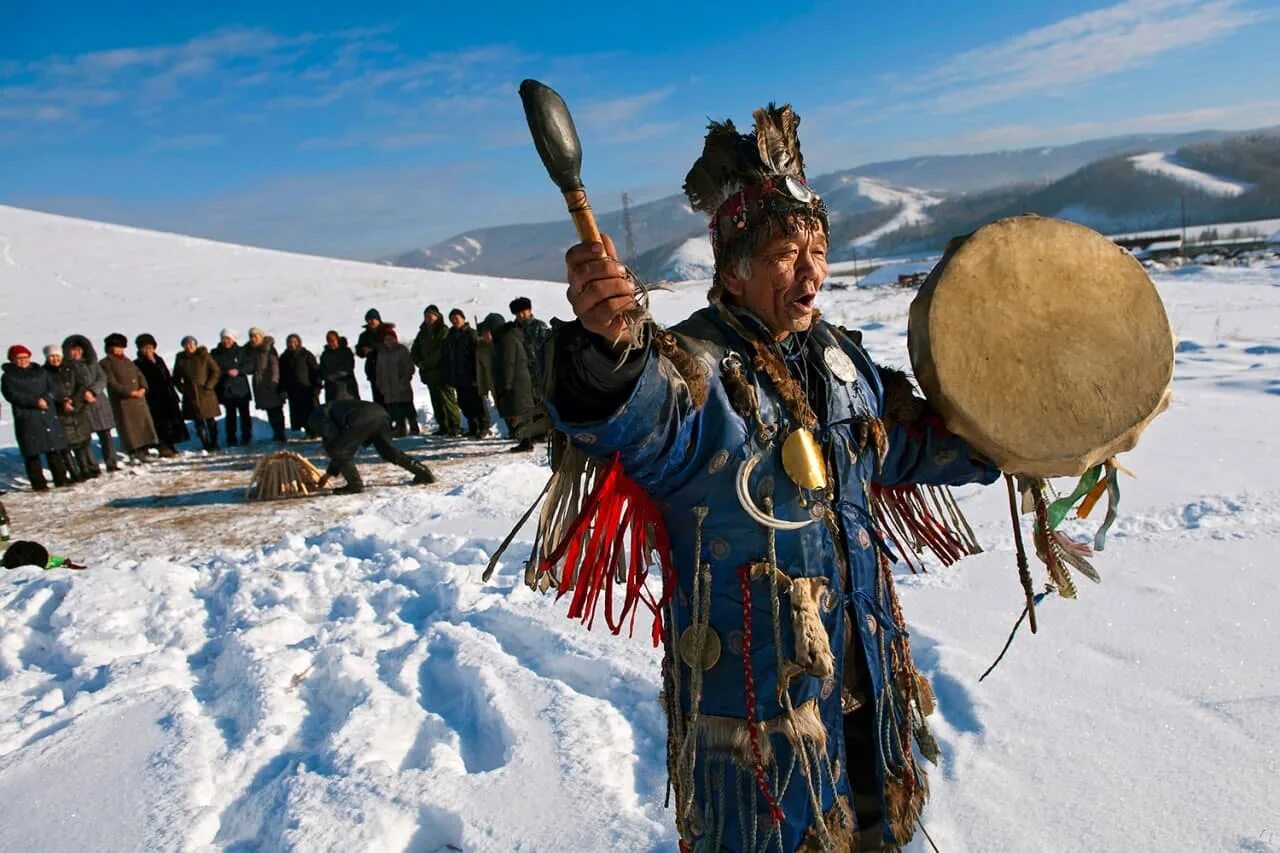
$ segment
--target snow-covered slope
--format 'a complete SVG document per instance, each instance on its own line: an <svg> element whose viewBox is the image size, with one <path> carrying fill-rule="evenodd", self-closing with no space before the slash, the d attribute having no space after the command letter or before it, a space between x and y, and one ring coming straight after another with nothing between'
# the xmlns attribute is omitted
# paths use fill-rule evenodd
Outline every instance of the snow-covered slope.
<svg viewBox="0 0 1280 853"><path fill-rule="evenodd" d="M0 207L0 328L6 341L21 341L34 350L73 331L88 334L96 343L113 330L132 338L141 331L155 334L166 357L178 349L180 338L190 333L212 347L221 328L231 326L244 334L250 325L259 325L274 335L281 347L286 334L297 331L316 353L328 328L337 329L354 343L367 309L374 306L412 340L427 304L436 303L445 311L458 306L471 317L495 311L508 316L507 303L518 294L530 296L537 312L551 314L563 304L563 284L459 275L297 255Z"/></svg>
<svg viewBox="0 0 1280 853"><path fill-rule="evenodd" d="M657 657L645 640L613 638L565 619L561 605L520 585L529 532L520 535L489 584L478 579L489 554L547 476L546 459L505 457L498 442L456 444L416 440L404 445L438 468L438 486L407 488L398 469L365 464L374 488L364 495L268 505L242 503L248 456L184 457L65 492L5 495L16 528L92 563L87 572L0 572L0 850L235 850L548 851L675 850L671 813L664 810L665 758ZM1121 519L1099 564L1104 583L1042 606L1040 634L1021 633L1001 667L979 684L1021 606L1002 491L967 489L959 496L987 552L901 583L914 649L940 700L934 729L943 750L924 823L942 851L1278 850L1280 807L1274 784L1280 747L1280 635L1274 610L1280 595L1280 440L1269 427L1280 415L1280 264L1184 269L1158 277L1180 342L1174 404L1124 461L1139 477L1125 482ZM470 314L505 307L511 285L491 279L397 270L268 253L0 210L2 308L4 339L49 340L67 330L158 330L169 336L285 314L305 330L345 322L351 334L370 303L415 320L424 301L465 303ZM828 319L862 329L873 357L902 365L909 293L887 288L823 293L820 304ZM703 302L702 287L653 294L656 315L669 323ZM559 308L564 285L519 283L549 315Z"/></svg>
<svg viewBox="0 0 1280 853"><path fill-rule="evenodd" d="M657 280L679 281L708 280L714 275L715 261L710 241L706 235L698 235L683 242L672 252L667 260L660 268L657 276Z"/></svg>
<svg viewBox="0 0 1280 853"><path fill-rule="evenodd" d="M1139 171L1171 178L1188 187L1213 196L1232 198L1242 195L1252 188L1250 184L1212 175L1178 164L1165 152L1150 152L1129 157L1130 161Z"/></svg>
<svg viewBox="0 0 1280 853"><path fill-rule="evenodd" d="M892 219L880 226L855 238L851 244L858 247L871 245L884 236L907 226L922 224L929 221L927 208L940 202L942 198L928 191L907 187L896 187L879 180L864 177L846 178L841 181L846 183L860 195L880 205L898 208L898 212Z"/></svg>

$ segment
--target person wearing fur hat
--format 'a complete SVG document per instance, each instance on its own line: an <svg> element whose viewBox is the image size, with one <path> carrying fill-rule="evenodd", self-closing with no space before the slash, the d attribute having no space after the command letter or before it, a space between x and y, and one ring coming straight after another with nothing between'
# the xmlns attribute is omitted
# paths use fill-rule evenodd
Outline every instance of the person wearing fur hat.
<svg viewBox="0 0 1280 853"><path fill-rule="evenodd" d="M414 362L409 349L398 340L398 335L393 323L380 326L380 342L381 350L378 354L375 372L375 386L381 395L383 404L391 418L393 433L398 436L421 434L414 400L412 381L414 373Z"/></svg>
<svg viewBox="0 0 1280 853"><path fill-rule="evenodd" d="M928 791L922 760L938 757L924 718L935 705L927 682L914 666L871 489L994 482L1000 471L927 413L904 375L877 368L854 335L820 319L815 303L827 275L829 226L825 205L805 179L794 111L772 105L755 113L755 130L744 135L729 121L711 123L702 153L683 185L692 208L707 215L716 268L707 306L670 330L657 327L637 301L636 288L611 239L574 246L567 252L569 299L577 319L556 329L553 395L546 401L558 427L581 452L608 464L612 456L631 483L611 479L617 496L641 489L652 501L627 500L648 541L668 541L671 577L652 609L665 627L664 693L676 827L683 849L895 850L912 838ZM594 508L617 505L608 495L583 506L543 508L543 517L591 522ZM588 555L575 576L580 584L616 571L613 562Z"/></svg>
<svg viewBox="0 0 1280 853"><path fill-rule="evenodd" d="M190 439L181 410L181 405L172 375L162 357L156 352L157 342L151 334L143 333L136 337L137 356L134 362L146 380L148 391L146 399L159 440L159 454L164 457L176 456L176 445Z"/></svg>
<svg viewBox="0 0 1280 853"><path fill-rule="evenodd" d="M494 395L499 413L507 423L510 431L518 443L507 452L531 452L535 447L534 442L546 436L549 426L542 408L535 400L529 361L525 347L525 336L516 323L506 321L498 313L490 313L480 324L478 330L479 340L493 346L493 375Z"/></svg>
<svg viewBox="0 0 1280 853"><path fill-rule="evenodd" d="M355 349L355 355L365 360L364 370L366 378L370 385L373 402L384 405L381 393L377 386L376 377L376 365L381 351L380 338L381 334L379 330L383 323L380 313L377 309L371 308L365 314L365 325L358 337Z"/></svg>
<svg viewBox="0 0 1280 853"><path fill-rule="evenodd" d="M437 422L436 436L457 436L462 434L460 409L455 388L446 381L444 365L449 329L445 324L439 309L436 305L428 305L424 311L424 318L411 347L413 359L419 370L421 380L428 387L432 409Z"/></svg>
<svg viewBox="0 0 1280 853"><path fill-rule="evenodd" d="M248 349L239 345L237 332L230 328L224 328L220 334L219 344L211 353L220 371L217 389L217 397L225 412L224 425L226 446L249 445L252 439L252 420L250 414L251 390L250 379L256 368L256 359ZM239 439L237 443L237 426Z"/></svg>
<svg viewBox="0 0 1280 853"><path fill-rule="evenodd" d="M119 464L113 434L115 427L114 416L107 391L107 377L90 340L85 335L73 334L62 340L64 360L80 365L87 377L87 386L82 395L86 408L88 428L97 435L104 462L109 473L119 471Z"/></svg>
<svg viewBox="0 0 1280 853"><path fill-rule="evenodd" d="M450 327L445 343L445 353L443 363L445 381L457 391L461 414L466 417L468 425L466 435L471 438L485 438L491 429L487 402L481 394L478 387L479 366L477 333L467 322L465 314L459 308L453 308L448 315Z"/></svg>
<svg viewBox="0 0 1280 853"><path fill-rule="evenodd" d="M83 365L73 360L65 359L62 348L55 343L44 347L45 367L58 387L60 398L58 412L68 447L66 454L66 466L71 478L75 480L84 480L98 477L100 472L90 446L93 434L89 427L87 407L83 392L88 388L88 373Z"/></svg>
<svg viewBox="0 0 1280 853"><path fill-rule="evenodd" d="M210 452L218 450L216 420L221 412L217 394L217 388L221 370L207 348L200 345L195 337L188 335L181 340L182 349L174 356L173 377L176 388L182 395L182 415L193 422L198 437L204 450Z"/></svg>
<svg viewBox="0 0 1280 853"><path fill-rule="evenodd" d="M147 401L148 389L147 380L136 364L128 359L125 353L128 342L124 334L112 333L104 341L107 354L100 363L106 373L108 395L111 402L115 421L118 427L122 447L135 462L146 462L148 449L159 445L159 440Z"/></svg>
<svg viewBox="0 0 1280 853"><path fill-rule="evenodd" d="M281 443L286 442L284 411L284 398L280 385L279 355L274 345L274 339L258 326L249 329L249 344L247 348L255 360L252 383L255 407L266 412L272 432L272 440Z"/></svg>
<svg viewBox="0 0 1280 853"><path fill-rule="evenodd" d="M61 391L50 372L31 363L31 351L24 345L16 344L9 347L0 378L0 394L12 405L15 436L33 492L48 489L41 463L42 454L48 463L55 486L66 486L72 483L65 461L66 439L58 413L62 402Z"/></svg>
<svg viewBox="0 0 1280 853"><path fill-rule="evenodd" d="M517 297L508 304L515 324L523 335L535 402L540 403L545 390L546 376L545 353L547 345L551 337L551 329L547 324L533 315L532 302L528 297Z"/></svg>

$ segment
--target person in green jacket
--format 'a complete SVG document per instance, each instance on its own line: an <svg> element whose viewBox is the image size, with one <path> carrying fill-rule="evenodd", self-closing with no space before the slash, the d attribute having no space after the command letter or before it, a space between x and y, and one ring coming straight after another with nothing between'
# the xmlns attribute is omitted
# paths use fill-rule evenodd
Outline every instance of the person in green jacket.
<svg viewBox="0 0 1280 853"><path fill-rule="evenodd" d="M411 347L413 360L419 370L422 381L428 387L432 407L438 426L434 435L460 436L462 432L461 415L456 389L447 382L444 364L448 329L437 306L433 304L426 307L423 321Z"/></svg>

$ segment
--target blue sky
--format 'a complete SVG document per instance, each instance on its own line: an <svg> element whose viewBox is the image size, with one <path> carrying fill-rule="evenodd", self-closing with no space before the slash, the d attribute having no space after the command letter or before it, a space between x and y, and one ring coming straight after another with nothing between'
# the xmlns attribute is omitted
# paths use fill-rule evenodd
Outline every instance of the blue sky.
<svg viewBox="0 0 1280 853"><path fill-rule="evenodd" d="M563 209L529 142L515 87L532 76L560 90L574 113L584 145L583 177L598 209L616 208L623 190L642 201L676 192L699 148L707 116L749 122L750 111L771 99L796 105L810 175L898 157L1038 146L1131 132L1280 125L1280 12L1270 0L1133 0L1125 2L1020 2L768 3L751 0L706 4L439 3L388 4L311 2L119 3L0 0L0 203L321 254L368 258L433 242L472 227L555 218Z"/></svg>

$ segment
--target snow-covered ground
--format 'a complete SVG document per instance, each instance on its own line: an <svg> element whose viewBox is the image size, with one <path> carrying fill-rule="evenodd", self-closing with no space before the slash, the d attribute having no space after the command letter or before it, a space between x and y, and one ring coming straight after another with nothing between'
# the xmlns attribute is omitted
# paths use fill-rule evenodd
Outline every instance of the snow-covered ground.
<svg viewBox="0 0 1280 853"><path fill-rule="evenodd" d="M5 495L18 536L34 530L52 548L92 564L86 572L19 570L0 573L0 843L3 851L237 850L586 851L674 850L671 814L665 810L664 720L658 705L658 657L645 641L586 631L553 602L521 586L521 563L530 546L526 529L487 584L479 573L503 534L544 483L546 459L497 455L501 442L404 441L439 470L439 485L409 488L397 468L364 464L375 487L362 496L270 504L240 503L250 457L189 454L71 490ZM994 675L978 684L1021 607L1002 490L968 490L959 497L988 551L951 568L900 579L918 661L939 694L935 731L943 748L925 824L941 851L1280 851L1280 573L1280 437L1280 264L1262 261L1246 268L1186 267L1157 276L1180 342L1174 404L1124 461L1138 476L1125 482L1121 518L1099 563L1103 584L1042 605L1040 634L1022 633ZM514 289L532 296L542 315L562 312L563 284L510 282L290 256L0 209L0 308L4 342L59 340L67 331L213 335L221 325L255 323L312 336L333 325L352 335L370 304L409 325L427 301L501 313ZM827 318L862 330L873 357L903 365L909 293L887 288L832 291L820 297ZM653 294L658 318L674 321L703 302L702 286Z"/></svg>
<svg viewBox="0 0 1280 853"><path fill-rule="evenodd" d="M1252 184L1209 174L1177 163L1165 152L1151 152L1132 156L1128 159L1139 171L1171 178L1186 186L1209 195L1232 198L1240 196L1252 189Z"/></svg>

